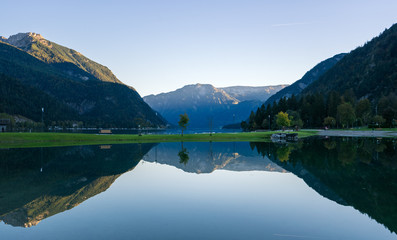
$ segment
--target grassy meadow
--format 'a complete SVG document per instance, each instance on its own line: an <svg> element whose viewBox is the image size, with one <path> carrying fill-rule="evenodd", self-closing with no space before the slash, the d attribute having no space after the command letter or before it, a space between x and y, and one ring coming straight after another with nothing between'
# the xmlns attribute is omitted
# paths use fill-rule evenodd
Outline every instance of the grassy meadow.
<svg viewBox="0 0 397 240"><path fill-rule="evenodd" d="M89 134L67 133L17 133L13 132L3 133L0 134L0 148L14 148L37 147L73 146L74 145L92 145L109 144L132 143L174 142L202 142L215 141L219 142L236 141L249 141L258 142L270 140L272 134L276 133L276 131L271 131L269 132L251 132L229 133L197 134L185 134L182 136L178 134L166 135L159 135L149 134L140 136L135 134ZM300 138L316 135L317 131L302 130L302 131L297 132Z"/></svg>

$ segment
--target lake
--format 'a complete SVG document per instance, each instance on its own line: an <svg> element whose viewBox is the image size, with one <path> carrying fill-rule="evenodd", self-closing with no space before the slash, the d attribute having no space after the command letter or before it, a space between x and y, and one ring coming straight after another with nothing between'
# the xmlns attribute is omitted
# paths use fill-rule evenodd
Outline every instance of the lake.
<svg viewBox="0 0 397 240"><path fill-rule="evenodd" d="M48 148L0 149L0 235L0 239L274 239L278 240L299 239L397 239L397 142L392 139L360 138L328 138L314 137L291 143L207 142L129 144Z"/></svg>

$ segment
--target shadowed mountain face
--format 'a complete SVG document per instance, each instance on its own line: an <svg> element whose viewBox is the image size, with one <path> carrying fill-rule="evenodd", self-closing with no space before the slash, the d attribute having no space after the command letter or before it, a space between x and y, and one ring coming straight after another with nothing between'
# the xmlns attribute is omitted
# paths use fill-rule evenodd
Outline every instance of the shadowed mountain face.
<svg viewBox="0 0 397 240"><path fill-rule="evenodd" d="M53 43L36 34L28 33L14 36L0 41L0 111L12 115L20 115L37 122L41 121L41 110L43 106L45 110L44 122L48 126L58 121L69 122L83 122L84 126L99 127L137 127L138 125L155 127L167 125L166 121L150 108L133 88L122 83L105 67L88 59L75 51Z"/></svg>
<svg viewBox="0 0 397 240"><path fill-rule="evenodd" d="M115 180L122 174L134 168L145 154L152 148L155 144L130 144L128 145L98 146L64 147L60 148L41 148L0 150L0 219L6 223L15 226L29 227L38 224L41 220L74 207L86 200L108 189Z"/></svg>
<svg viewBox="0 0 397 240"><path fill-rule="evenodd" d="M306 87L316 81L324 74L330 69L346 55L345 53L341 53L325 60L321 62L314 67L306 73L301 79L286 87L282 89L267 99L264 105L272 104L279 101L283 97L289 98L293 95L297 95L301 93Z"/></svg>
<svg viewBox="0 0 397 240"><path fill-rule="evenodd" d="M302 92L302 94L307 94L320 93L326 95L334 90L342 94L347 90L352 90L357 98L367 98L372 101L378 101L383 95L386 96L391 93L397 94L397 24L394 25L375 38L368 42L363 46L352 51L347 55L337 64Z"/></svg>
<svg viewBox="0 0 397 240"><path fill-rule="evenodd" d="M275 145L271 143L256 143L252 144L263 156L267 156L281 167L303 179L309 186L325 197L340 204L352 206L361 212L367 214L378 222L384 224L391 232L397 232L397 183L397 143L390 139L379 140L374 138L332 138L326 139L312 138L296 144L280 145Z"/></svg>
<svg viewBox="0 0 397 240"><path fill-rule="evenodd" d="M189 127L194 128L208 128L211 123L213 127L220 127L232 123L241 122L253 110L255 110L270 96L287 85L260 87L239 87L217 88L208 84L196 84L194 85L188 85L174 91L166 93L162 93L157 95L151 95L144 97L145 102L149 104L153 109L157 111L169 122L174 125L178 124L180 114L187 113L190 119L189 123Z"/></svg>

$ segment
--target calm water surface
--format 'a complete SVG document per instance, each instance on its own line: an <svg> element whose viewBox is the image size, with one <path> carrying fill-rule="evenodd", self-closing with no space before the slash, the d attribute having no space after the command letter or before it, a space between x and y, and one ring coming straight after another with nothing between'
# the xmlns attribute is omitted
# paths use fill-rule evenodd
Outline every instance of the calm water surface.
<svg viewBox="0 0 397 240"><path fill-rule="evenodd" d="M312 138L296 143L179 143L137 144L0 150L0 233L0 239L278 239L397 239L397 153L395 140L358 138Z"/></svg>

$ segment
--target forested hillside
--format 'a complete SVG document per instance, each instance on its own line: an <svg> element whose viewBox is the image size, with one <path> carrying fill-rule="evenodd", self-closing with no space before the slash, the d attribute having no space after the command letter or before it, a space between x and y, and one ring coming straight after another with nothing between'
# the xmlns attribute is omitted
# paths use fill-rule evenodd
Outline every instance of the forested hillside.
<svg viewBox="0 0 397 240"><path fill-rule="evenodd" d="M386 30L379 36L348 54L344 57L316 81L311 84L297 96L285 97L275 104L264 105L255 112L251 112L248 122L242 122L243 127L247 130L273 128L279 128L276 115L280 112L287 112L290 119L287 125L301 127L355 127L359 126L380 127L393 127L397 125L397 25L393 25L390 29Z"/></svg>
<svg viewBox="0 0 397 240"><path fill-rule="evenodd" d="M357 99L368 98L372 103L377 103L382 96L386 96L392 93L397 94L397 24L386 30L381 34L363 46L356 49L347 55L317 81L312 84L303 91L303 94L311 94L319 92L326 94L335 91L342 95L347 90L352 90Z"/></svg>
<svg viewBox="0 0 397 240"><path fill-rule="evenodd" d="M314 67L306 73L301 79L286 87L282 89L270 97L265 103L265 105L270 104L274 102L279 100L284 97L288 98L293 95L297 95L301 93L305 88L311 84L316 81L346 55L345 53L341 53L336 55L321 62Z"/></svg>
<svg viewBox="0 0 397 240"><path fill-rule="evenodd" d="M30 54L6 43L0 42L0 71L1 77L0 92L4 93L0 98L0 112L16 115L21 115L36 122L41 120L41 108L45 107L45 116L44 121L47 126L57 124L61 122L82 122L84 126L97 127L137 127L138 125L150 127L165 126L166 122L146 104L136 91L130 87L122 84L99 80L99 79L69 62L59 63L73 70L73 74L58 65L50 64L34 57Z"/></svg>
<svg viewBox="0 0 397 240"><path fill-rule="evenodd" d="M81 78L87 80L94 77L101 81L119 83L123 84L108 68L89 59L80 53L72 49L59 45L44 38L39 34L28 32L30 33L21 33L10 36L7 40L7 38L0 39L2 41L19 48L24 51L25 51L46 63L51 64L69 75L81 76ZM90 74L79 75L83 72L78 70L77 70L76 67Z"/></svg>

